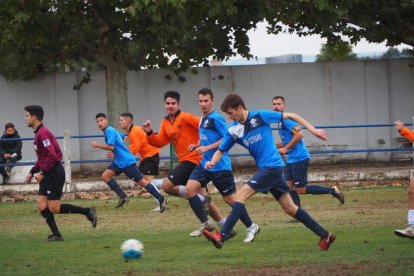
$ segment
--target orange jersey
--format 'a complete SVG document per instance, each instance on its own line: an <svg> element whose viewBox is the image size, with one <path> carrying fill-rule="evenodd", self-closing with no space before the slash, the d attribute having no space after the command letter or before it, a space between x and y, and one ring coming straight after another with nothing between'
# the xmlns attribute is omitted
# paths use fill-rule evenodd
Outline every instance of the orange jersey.
<svg viewBox="0 0 414 276"><path fill-rule="evenodd" d="M130 145L129 148L132 154L134 155L139 154L141 160L155 155L159 153L160 152L159 148L152 146L147 140L147 136L145 132L141 127L137 126L131 126L128 136L130 141Z"/></svg>
<svg viewBox="0 0 414 276"><path fill-rule="evenodd" d="M167 115L161 123L159 132L156 136L154 133L148 136L147 137L148 142L154 146L159 148L163 147L172 141L175 152L178 158L179 162L188 161L199 164L203 156L195 153L195 151L189 151L188 148L190 144L198 144L199 140L199 135L198 128L200 120L200 117L186 112L178 111L174 122L170 122L169 118Z"/></svg>
<svg viewBox="0 0 414 276"><path fill-rule="evenodd" d="M405 127L400 130L401 137L402 136L411 141L412 142L414 142L414 131L409 129Z"/></svg>

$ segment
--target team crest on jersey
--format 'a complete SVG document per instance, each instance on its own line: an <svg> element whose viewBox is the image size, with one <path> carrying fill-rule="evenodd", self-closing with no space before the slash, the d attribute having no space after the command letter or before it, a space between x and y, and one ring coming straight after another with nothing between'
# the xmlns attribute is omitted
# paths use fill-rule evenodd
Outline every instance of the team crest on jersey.
<svg viewBox="0 0 414 276"><path fill-rule="evenodd" d="M254 128L258 126L258 122L256 118L252 118L250 121L250 125Z"/></svg>
<svg viewBox="0 0 414 276"><path fill-rule="evenodd" d="M50 141L51 140L47 139L42 141L45 148L46 147L47 147L51 145Z"/></svg>
<svg viewBox="0 0 414 276"><path fill-rule="evenodd" d="M230 127L228 131L232 135L233 139L242 138L244 134L244 125L239 124L231 127Z"/></svg>
<svg viewBox="0 0 414 276"><path fill-rule="evenodd" d="M209 121L207 118L204 122L203 127L206 128L208 127Z"/></svg>

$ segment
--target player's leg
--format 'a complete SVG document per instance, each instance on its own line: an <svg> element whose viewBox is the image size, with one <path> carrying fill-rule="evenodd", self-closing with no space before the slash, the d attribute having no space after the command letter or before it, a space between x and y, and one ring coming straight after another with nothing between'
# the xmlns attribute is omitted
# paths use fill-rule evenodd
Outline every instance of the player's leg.
<svg viewBox="0 0 414 276"><path fill-rule="evenodd" d="M59 230L54 217L53 213L49 210L48 205L48 201L47 196L42 193L46 193L46 189L43 189L40 185L39 190L39 195L37 199L37 208L45 220L50 229L52 234L48 236L47 241L63 241L63 238Z"/></svg>
<svg viewBox="0 0 414 276"><path fill-rule="evenodd" d="M9 179L9 177L5 169L5 167L1 166L0 169L0 173L2 176L3 180L3 184L7 184ZM1 156L0 157L0 164L4 164L6 163L6 159Z"/></svg>
<svg viewBox="0 0 414 276"><path fill-rule="evenodd" d="M129 201L129 199L122 189L113 177L119 174L123 171L117 167L114 163L111 163L108 167L103 173L101 177L102 179L111 189L113 191L118 195L119 201L115 208L119 208L123 206L125 203Z"/></svg>
<svg viewBox="0 0 414 276"><path fill-rule="evenodd" d="M185 186L192 172L197 165L197 164L188 161L184 161L177 165L168 175L165 179L163 185L163 190L167 193L182 198L186 198L186 191Z"/></svg>
<svg viewBox="0 0 414 276"><path fill-rule="evenodd" d="M298 181L294 181L294 177L297 176L297 172L295 170L295 163L287 163L284 169L284 178L286 181L288 185L290 194L292 199L297 206L301 207L301 203L299 195L295 185L297 182Z"/></svg>
<svg viewBox="0 0 414 276"><path fill-rule="evenodd" d="M163 181L159 178L156 182L154 179L154 176L158 175L159 171L159 154L143 159L140 163L138 168L141 173L143 173L144 177L144 178L148 183L152 183L158 190L161 189ZM156 207L151 211L160 211L159 202L157 198L153 196L152 197L155 202L156 202Z"/></svg>
<svg viewBox="0 0 414 276"><path fill-rule="evenodd" d="M413 176L409 185L408 192L408 209L407 218L408 226L406 229L400 230L395 230L394 233L399 236L402 237L414 239L414 178Z"/></svg>
<svg viewBox="0 0 414 276"><path fill-rule="evenodd" d="M159 204L160 210L161 213L165 211L168 202L168 198L161 195L161 194L157 187L151 183L146 181L142 175L138 168L135 164L133 164L123 169L124 170L124 174L128 176L131 179L135 181L135 183L144 188L155 198L157 199Z"/></svg>

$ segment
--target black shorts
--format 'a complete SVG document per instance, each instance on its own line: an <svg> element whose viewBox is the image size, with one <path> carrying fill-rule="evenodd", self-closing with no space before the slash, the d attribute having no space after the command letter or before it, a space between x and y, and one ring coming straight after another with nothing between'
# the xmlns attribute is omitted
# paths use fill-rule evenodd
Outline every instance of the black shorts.
<svg viewBox="0 0 414 276"><path fill-rule="evenodd" d="M146 158L141 161L139 165L139 169L143 175L158 175L159 166L160 160L159 154L156 154L156 155Z"/></svg>
<svg viewBox="0 0 414 276"><path fill-rule="evenodd" d="M44 177L39 184L39 195L46 196L48 200L60 200L62 196L63 187L65 182L65 171L61 163L57 162L50 171L45 174Z"/></svg>
<svg viewBox="0 0 414 276"><path fill-rule="evenodd" d="M187 182L192 172L197 165L197 164L194 163L189 161L184 161L178 165L169 173L168 178L175 186L178 185L186 185Z"/></svg>

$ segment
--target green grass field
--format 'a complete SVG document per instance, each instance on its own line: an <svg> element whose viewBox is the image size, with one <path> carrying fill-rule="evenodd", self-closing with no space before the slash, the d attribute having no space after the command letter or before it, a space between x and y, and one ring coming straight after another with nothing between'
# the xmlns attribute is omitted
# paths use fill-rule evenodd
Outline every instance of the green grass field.
<svg viewBox="0 0 414 276"><path fill-rule="evenodd" d="M95 205L98 210L99 224L95 230L84 217L79 215L55 215L65 242L46 243L48 228L37 211L35 202L0 203L0 275L190 275L248 275L298 274L307 275L414 275L414 240L399 238L393 234L393 230L406 227L406 187L386 188L354 189L345 192L347 202L341 206L332 196L302 196L303 206L324 226L337 234L337 239L328 252L321 252L317 245L318 237L299 223L287 223L290 219L269 195L257 195L248 201L247 207L253 220L261 226L262 230L253 243L244 245L245 227L239 222L236 227L238 236L229 241L219 251L203 237L191 238L188 234L199 226L185 199L171 198L169 208L164 214L149 212L154 206L153 199L133 198L122 210L114 209L117 200L77 200L68 202L82 206ZM144 258L124 263L119 250L121 242L130 238L137 238L145 244ZM213 195L213 199L226 214L230 210L218 195Z"/></svg>

